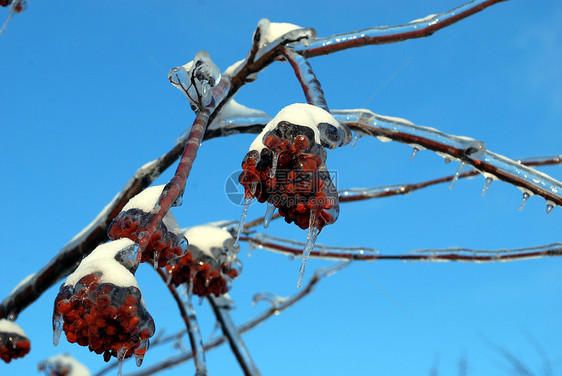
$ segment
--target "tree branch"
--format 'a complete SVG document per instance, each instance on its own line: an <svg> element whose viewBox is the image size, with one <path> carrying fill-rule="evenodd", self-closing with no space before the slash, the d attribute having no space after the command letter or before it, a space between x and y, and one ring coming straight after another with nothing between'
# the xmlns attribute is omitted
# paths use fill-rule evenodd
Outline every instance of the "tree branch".
<svg viewBox="0 0 562 376"><path fill-rule="evenodd" d="M323 38L318 38L308 45L295 45L296 52L301 54L306 57L311 57L329 54L351 48L360 47L367 45L373 45L399 42L410 39L430 36L435 32L483 10L490 6L506 0L475 0L443 13L416 20L404 25L376 27L349 33L339 34Z"/></svg>

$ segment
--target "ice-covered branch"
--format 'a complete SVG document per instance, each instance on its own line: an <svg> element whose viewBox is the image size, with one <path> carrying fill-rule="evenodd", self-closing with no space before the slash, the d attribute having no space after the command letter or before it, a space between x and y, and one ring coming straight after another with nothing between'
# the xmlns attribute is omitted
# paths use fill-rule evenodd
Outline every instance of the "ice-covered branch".
<svg viewBox="0 0 562 376"><path fill-rule="evenodd" d="M256 327L271 317L276 316L281 312L292 306L311 293L318 282L324 278L332 275L340 270L348 264L347 262L339 263L329 268L321 269L317 270L307 284L296 293L289 297L282 300L279 304L271 305L268 309L257 315L243 324L237 327L237 331L242 334ZM193 358L193 352L185 354L179 354L168 358L163 361L138 372L125 375L126 376L148 376L165 370L187 361ZM204 345L205 352L227 342L226 336L220 336L211 340ZM108 368L105 369L95 375L100 376L106 373Z"/></svg>
<svg viewBox="0 0 562 376"><path fill-rule="evenodd" d="M182 300L174 286L167 282L168 277L165 272L158 268L157 271L164 282L166 284L180 311L180 314L185 324L189 339L195 364L196 372L196 376L202 376L207 375L206 366L205 353L203 347L202 337L199 328L195 312L190 301L191 297L188 297L187 304Z"/></svg>
<svg viewBox="0 0 562 376"><path fill-rule="evenodd" d="M562 204L562 183L545 174L523 164L519 162L487 150L484 143L470 138L450 135L433 128L416 125L404 119L382 116L367 110L357 110L331 111L334 117L354 130L359 132L377 137L381 141L396 141L411 145L415 150L424 149L430 149L446 158L459 160L461 163L452 181L454 183L466 165L471 165L486 177L490 181L498 179L513 185L522 190L525 199L534 194L543 197L547 202L547 212L551 211L554 206Z"/></svg>
<svg viewBox="0 0 562 376"><path fill-rule="evenodd" d="M25 0L4 0L0 2L0 6L9 6L9 12L8 16L0 29L0 35L4 33L8 25L12 18L16 13L20 13L25 10L27 5Z"/></svg>
<svg viewBox="0 0 562 376"><path fill-rule="evenodd" d="M229 313L229 301L225 296L215 297L209 294L208 299L212 309L222 329L224 336L227 338L232 351L237 359L243 371L245 376L256 376L261 375L241 337L240 333L236 327Z"/></svg>
<svg viewBox="0 0 562 376"><path fill-rule="evenodd" d="M456 178L460 179L464 178L473 177L479 174L479 170L472 170L458 175L451 175L422 182L416 183L397 184L370 188L355 188L340 190L339 192L340 202L349 202L377 198L408 194L416 190L428 187L437 184L451 182ZM541 157L523 159L518 161L523 165L528 166L538 166L553 165L562 163L562 155L557 156ZM489 180L485 182L482 195L484 195L489 186ZM262 224L257 222L257 225Z"/></svg>
<svg viewBox="0 0 562 376"><path fill-rule="evenodd" d="M317 38L307 46L297 44L295 47L296 51L306 57L310 57L328 54L347 49L361 46L393 43L415 38L426 37L443 28L453 24L478 12L490 6L506 0L475 0L440 14L428 16L408 23L403 25L376 27L348 33L339 34L323 38Z"/></svg>
<svg viewBox="0 0 562 376"><path fill-rule="evenodd" d="M314 248L310 254L310 258L315 258L335 260L354 260L367 261L390 260L436 262L451 261L474 262L487 262L510 261L546 257L562 256L562 243L554 243L552 244L526 248L491 250L481 250L453 247L454 248L416 250L403 254L381 254L375 249L363 247L338 247L315 244ZM302 256L302 248L304 243L287 239L278 238L264 234L257 234L251 237L241 237L240 241L247 241L251 249L263 249L299 257Z"/></svg>
<svg viewBox="0 0 562 376"><path fill-rule="evenodd" d="M329 111L321 85L307 59L295 52L293 48L289 46L284 46L281 50L282 53L289 62L294 71L306 97L307 103L321 108L327 111Z"/></svg>

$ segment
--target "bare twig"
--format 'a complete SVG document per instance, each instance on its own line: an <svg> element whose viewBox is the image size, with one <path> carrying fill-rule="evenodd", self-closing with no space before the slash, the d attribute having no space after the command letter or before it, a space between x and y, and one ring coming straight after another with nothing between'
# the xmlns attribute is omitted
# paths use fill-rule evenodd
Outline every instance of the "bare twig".
<svg viewBox="0 0 562 376"><path fill-rule="evenodd" d="M483 250L460 248L414 250L404 254L389 255L381 254L376 250L365 247L338 247L316 244L309 257L313 258L340 260L353 260L368 261L391 260L436 262L451 261L472 262L479 263L486 262L511 261L536 258L562 256L562 243L554 243L547 245L515 249ZM251 247L297 256L301 256L304 243L275 237L264 234L257 234L251 237L241 237L240 241L247 241Z"/></svg>
<svg viewBox="0 0 562 376"><path fill-rule="evenodd" d="M430 36L435 32L483 10L490 6L506 0L475 0L443 13L424 18L419 20L415 20L407 24L396 26L386 26L367 29L349 33L339 34L324 38L318 38L307 46L299 45L295 46L296 51L306 57L310 57L324 55L351 48L359 47L367 45L373 45L400 42L405 40Z"/></svg>
<svg viewBox="0 0 562 376"><path fill-rule="evenodd" d="M230 315L229 310L220 300L225 298L217 298L211 295L207 297L212 309L221 327L223 333L229 343L231 349L246 376L257 376L261 375L241 337Z"/></svg>

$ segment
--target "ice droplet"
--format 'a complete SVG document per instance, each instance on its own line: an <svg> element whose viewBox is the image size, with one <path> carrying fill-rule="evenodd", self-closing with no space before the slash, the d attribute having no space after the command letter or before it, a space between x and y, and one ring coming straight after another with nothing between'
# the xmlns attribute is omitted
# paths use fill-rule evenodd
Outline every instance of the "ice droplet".
<svg viewBox="0 0 562 376"><path fill-rule="evenodd" d="M449 164L451 162L451 158L447 157L444 157L444 162L445 164Z"/></svg>
<svg viewBox="0 0 562 376"><path fill-rule="evenodd" d="M276 173L280 153L274 152L273 155L272 166L269 172L269 178L274 178Z"/></svg>
<svg viewBox="0 0 562 376"><path fill-rule="evenodd" d="M414 160L416 156L420 150L416 147L414 147L412 151L412 153L410 157L410 161L414 161Z"/></svg>
<svg viewBox="0 0 562 376"><path fill-rule="evenodd" d="M63 326L63 319L61 314L58 314L53 317L53 345L56 346L59 344L60 338L62 332Z"/></svg>
<svg viewBox="0 0 562 376"><path fill-rule="evenodd" d="M486 193L494 179L490 177L488 177L485 179L485 183L482 192L482 197L484 197Z"/></svg>
<svg viewBox="0 0 562 376"><path fill-rule="evenodd" d="M267 205L266 214L265 212L263 227L267 229L271 221L273 215L276 208L275 207L273 203L268 202Z"/></svg>
<svg viewBox="0 0 562 376"><path fill-rule="evenodd" d="M242 231L244 227L244 224L246 219L249 206L251 204L252 198L247 196L244 200L244 204L238 227L235 240L234 247L238 246L240 236Z"/></svg>
<svg viewBox="0 0 562 376"><path fill-rule="evenodd" d="M176 199L172 205L174 207L178 207L182 205L183 203L183 195L179 195Z"/></svg>
<svg viewBox="0 0 562 376"><path fill-rule="evenodd" d="M549 214L553 210L556 205L555 203L551 201L547 201L546 209L546 213Z"/></svg>
<svg viewBox="0 0 562 376"><path fill-rule="evenodd" d="M453 190L454 186L458 179L460 175L463 171L466 166L467 165L463 162L461 162L458 167L456 172L450 184L449 188Z"/></svg>
<svg viewBox="0 0 562 376"><path fill-rule="evenodd" d="M137 367L140 367L142 364L146 350L148 350L149 344L148 339L145 339L140 341L140 346L139 344L138 350L145 350L143 351L139 351L139 353L134 352Z"/></svg>
<svg viewBox="0 0 562 376"><path fill-rule="evenodd" d="M524 208L526 201L529 199L530 195L529 193L525 192L523 194L523 198L521 203L518 209L520 211L522 211Z"/></svg>
<svg viewBox="0 0 562 376"><path fill-rule="evenodd" d="M258 182L257 181L253 181L255 182L252 182L250 191L252 196L255 195L256 189L257 191L257 186Z"/></svg>

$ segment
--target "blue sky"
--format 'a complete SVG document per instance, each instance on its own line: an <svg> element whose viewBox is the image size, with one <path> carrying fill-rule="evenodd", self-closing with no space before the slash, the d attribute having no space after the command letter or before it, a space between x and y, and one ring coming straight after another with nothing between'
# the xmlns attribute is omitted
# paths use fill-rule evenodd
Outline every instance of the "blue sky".
<svg viewBox="0 0 562 376"><path fill-rule="evenodd" d="M167 70L190 61L198 50L206 49L222 70L246 55L259 18L313 27L322 36L374 26L399 24L458 6L460 1L326 1L150 2L83 1L74 3L30 1L27 11L15 17L0 40L0 147L3 259L0 268L0 297L4 298L21 279L41 268L64 244L91 221L140 166L166 152L195 118L182 94L168 83ZM440 374L455 375L460 357L467 356L469 375L511 374L509 367L486 343L485 338L507 349L541 376L543 363L527 332L542 345L554 364L554 375L562 374L560 259L555 258L508 263L478 264L381 262L354 264L319 284L313 295L243 337L263 375L302 374L427 375L438 358ZM558 1L507 1L426 38L389 45L364 47L310 60L332 109L365 107L380 114L398 116L451 133L485 141L489 150L514 158L561 154L562 84L562 6ZM485 197L480 196L484 177L459 181L452 191L444 184L404 196L342 205L339 221L325 229L317 241L331 245L368 246L388 254L424 248L462 247L488 249L535 246L559 241L560 207L545 215L545 200L533 196L520 213L521 191L502 182L494 182ZM355 146L329 152L327 166L338 173L338 189L420 181L454 173L456 167L430 151L423 151L410 163L410 146L364 138ZM240 209L225 198L224 182L239 167L253 137L241 135L204 142L187 185L183 206L173 210L182 227L224 219L239 219ZM230 293L238 304L232 318L239 324L267 306L250 306L253 294L266 290L285 297L295 292L300 261L257 249L249 259L244 244L240 255L245 269ZM25 358L0 367L0 375L34 375L38 361L66 350L95 371L104 365L102 358L62 339L58 349L51 345L51 311L59 287L55 285L17 319L32 341L32 352ZM288 64L275 63L236 95L237 102L274 114L287 105L305 100ZM177 309L153 271L145 265L136 274L157 327L170 333L182 328ZM227 347L206 354L211 375L242 374ZM307 233L281 222L273 222L266 233L303 241ZM208 338L215 326L212 314L205 304L197 308L204 338ZM144 363L154 363L177 351L170 348L150 348ZM164 374L194 374L192 362ZM248 219L263 215L266 205L251 205ZM330 262L310 260L306 277ZM560 166L541 169L560 181L562 173ZM161 184L171 177L170 170L157 181ZM133 363L125 365L125 373L137 370Z"/></svg>

